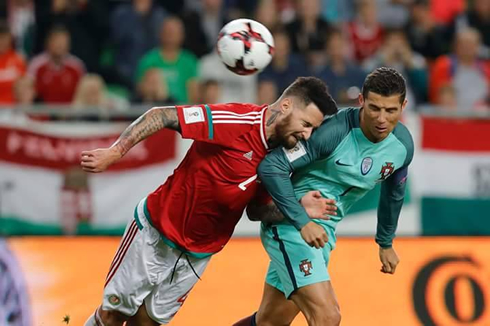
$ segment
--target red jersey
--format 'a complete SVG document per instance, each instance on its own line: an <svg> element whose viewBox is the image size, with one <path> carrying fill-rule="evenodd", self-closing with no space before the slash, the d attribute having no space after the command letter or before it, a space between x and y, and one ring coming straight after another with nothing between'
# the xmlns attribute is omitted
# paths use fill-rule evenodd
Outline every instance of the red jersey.
<svg viewBox="0 0 490 326"><path fill-rule="evenodd" d="M220 251L229 240L245 208L258 192L256 168L267 153L267 144L265 134L265 112L267 107L250 104L229 103L225 104L177 107L178 115L183 138L189 138L195 140L182 162L166 182L147 197L147 207L153 225L164 237L180 248L190 253L210 254Z"/></svg>
<svg viewBox="0 0 490 326"><path fill-rule="evenodd" d="M46 103L71 103L79 81L85 73L85 68L83 63L77 58L71 55L67 55L60 64L55 64L50 58L48 54L44 53L33 58L27 72L35 78L36 91L40 99Z"/></svg>
<svg viewBox="0 0 490 326"><path fill-rule="evenodd" d="M3 54L0 55L0 104L11 103L15 103L14 92L14 82L24 74L26 70L26 66L24 60L21 55L12 50L10 50Z"/></svg>

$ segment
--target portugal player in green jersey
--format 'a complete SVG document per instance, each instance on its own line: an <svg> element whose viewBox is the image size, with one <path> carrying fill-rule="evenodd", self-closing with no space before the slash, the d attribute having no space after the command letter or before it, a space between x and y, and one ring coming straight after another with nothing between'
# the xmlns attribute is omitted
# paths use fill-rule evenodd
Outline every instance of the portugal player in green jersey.
<svg viewBox="0 0 490 326"><path fill-rule="evenodd" d="M341 317L339 307L327 269L331 252L336 246L335 228L353 205L377 184L381 182L381 194L378 209L378 221L376 237L383 273L395 274L399 259L392 245L400 212L403 204L408 167L413 157L413 141L408 129L399 121L407 102L405 80L396 70L389 68L378 68L367 76L359 100L361 108L347 108L325 120L308 141L299 143L291 150L280 148L269 154L259 166L259 177L272 197L277 208L275 214L285 216L281 221L270 223L273 203L263 209L254 209L254 219L262 220L261 239L270 259L262 303L257 313L237 323L236 326L255 325L289 325L300 311L305 315L309 325L339 325ZM324 197L337 200L337 215L332 216L330 220L311 220L298 200L310 190L318 190Z"/></svg>

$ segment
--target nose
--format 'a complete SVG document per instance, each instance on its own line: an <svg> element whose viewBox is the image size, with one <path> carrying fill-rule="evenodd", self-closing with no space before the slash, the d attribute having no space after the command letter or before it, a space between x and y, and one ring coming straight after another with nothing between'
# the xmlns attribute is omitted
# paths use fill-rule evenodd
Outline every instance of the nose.
<svg viewBox="0 0 490 326"><path fill-rule="evenodd" d="M379 113L378 118L377 116L377 121L382 124L386 122L387 121L386 116L386 112L382 110Z"/></svg>
<svg viewBox="0 0 490 326"><path fill-rule="evenodd" d="M303 132L302 134L303 138L303 139L308 140L310 137L312 133L313 129L314 128L306 128Z"/></svg>

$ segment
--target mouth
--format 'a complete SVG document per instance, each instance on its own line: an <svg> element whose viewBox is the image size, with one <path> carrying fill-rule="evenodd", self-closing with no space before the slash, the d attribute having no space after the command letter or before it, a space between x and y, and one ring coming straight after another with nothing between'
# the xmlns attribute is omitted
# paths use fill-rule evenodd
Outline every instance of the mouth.
<svg viewBox="0 0 490 326"><path fill-rule="evenodd" d="M383 127L377 126L375 127L376 129L379 133L383 133L386 132L388 128L387 127Z"/></svg>

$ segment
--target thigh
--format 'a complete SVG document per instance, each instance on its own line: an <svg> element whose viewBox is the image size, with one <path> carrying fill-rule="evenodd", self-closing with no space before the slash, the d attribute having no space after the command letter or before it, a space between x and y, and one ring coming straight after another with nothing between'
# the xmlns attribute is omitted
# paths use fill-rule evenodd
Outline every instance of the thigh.
<svg viewBox="0 0 490 326"><path fill-rule="evenodd" d="M130 317L126 323L126 326L159 326L160 324L151 319L148 314L146 308L145 304L143 304L138 310L138 311L135 316Z"/></svg>
<svg viewBox="0 0 490 326"><path fill-rule="evenodd" d="M171 251L174 258L172 268L167 268L167 272L160 274L157 284L149 295L145 299L146 310L150 318L162 324L168 324L183 305L189 294L194 286L199 280L209 262L211 257L201 258L196 258L169 247L162 241L161 241L157 249L164 251Z"/></svg>
<svg viewBox="0 0 490 326"><path fill-rule="evenodd" d="M266 283L265 282L262 300L256 316L256 320L257 326L267 326L271 325L278 326L286 326L290 325L299 312L299 310L293 301L286 299L283 292L272 286Z"/></svg>
<svg viewBox="0 0 490 326"><path fill-rule="evenodd" d="M291 295L291 299L297 306L307 317L316 311L322 311L327 314L332 315L339 312L339 305L332 285L330 281L324 281L306 286L299 289Z"/></svg>
<svg viewBox="0 0 490 326"><path fill-rule="evenodd" d="M309 246L302 238L299 231L293 226L289 224L279 224L268 227L262 226L261 231L261 236L262 242L271 260L271 265L277 272L278 278L280 282L280 286L268 281L267 283L281 290L287 298L295 291L299 288L312 284L330 280L327 268L327 265L330 253L330 248L328 245L321 249L317 249Z"/></svg>

